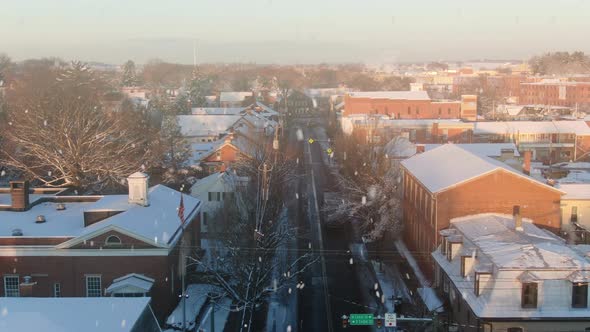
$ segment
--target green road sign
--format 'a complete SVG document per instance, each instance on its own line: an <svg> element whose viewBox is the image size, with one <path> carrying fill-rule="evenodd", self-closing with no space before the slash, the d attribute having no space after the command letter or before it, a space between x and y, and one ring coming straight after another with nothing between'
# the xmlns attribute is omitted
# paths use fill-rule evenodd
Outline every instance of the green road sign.
<svg viewBox="0 0 590 332"><path fill-rule="evenodd" d="M356 325L356 326L365 325L369 325L369 326L374 324L374 315L372 314L350 314L350 318L349 321L351 326Z"/></svg>

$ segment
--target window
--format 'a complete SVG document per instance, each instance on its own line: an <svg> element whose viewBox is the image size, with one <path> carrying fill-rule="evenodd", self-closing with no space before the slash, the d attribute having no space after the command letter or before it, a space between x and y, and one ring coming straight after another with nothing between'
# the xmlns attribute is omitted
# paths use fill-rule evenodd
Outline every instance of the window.
<svg viewBox="0 0 590 332"><path fill-rule="evenodd" d="M438 115L441 115L442 112L442 108L439 107L438 111Z"/></svg>
<svg viewBox="0 0 590 332"><path fill-rule="evenodd" d="M448 114L451 114L451 108L448 108Z"/></svg>
<svg viewBox="0 0 590 332"><path fill-rule="evenodd" d="M203 212L203 225L206 226L207 226L208 220L208 216L207 212Z"/></svg>
<svg viewBox="0 0 590 332"><path fill-rule="evenodd" d="M118 236L112 235L110 236L108 236L105 242L106 245L109 246L115 246L120 245L122 244L121 240Z"/></svg>
<svg viewBox="0 0 590 332"><path fill-rule="evenodd" d="M221 199L221 192L208 192L208 200L211 201L220 201Z"/></svg>
<svg viewBox="0 0 590 332"><path fill-rule="evenodd" d="M61 284L59 283L54 283L53 288L53 296L56 297L61 297Z"/></svg>
<svg viewBox="0 0 590 332"><path fill-rule="evenodd" d="M537 296L538 284L536 283L523 283L522 286L521 304L522 308L536 308L537 306Z"/></svg>
<svg viewBox="0 0 590 332"><path fill-rule="evenodd" d="M15 276L5 276L4 279L4 291L5 297L19 297L20 295L19 282L19 276L17 275Z"/></svg>
<svg viewBox="0 0 590 332"><path fill-rule="evenodd" d="M408 115L411 114L411 107L408 107L407 112Z"/></svg>
<svg viewBox="0 0 590 332"><path fill-rule="evenodd" d="M507 331L508 332L522 332L524 331L523 328L519 327L510 327L512 328L508 328Z"/></svg>
<svg viewBox="0 0 590 332"><path fill-rule="evenodd" d="M572 307L575 308L587 308L588 283L573 283L572 286Z"/></svg>
<svg viewBox="0 0 590 332"><path fill-rule="evenodd" d="M570 221L571 222L573 223L578 221L577 208L577 206L572 206L571 210L571 214Z"/></svg>
<svg viewBox="0 0 590 332"><path fill-rule="evenodd" d="M101 276L86 276L86 296L89 297L101 297L102 292L101 283Z"/></svg>
<svg viewBox="0 0 590 332"><path fill-rule="evenodd" d="M419 109L420 108L416 107L416 114L419 114Z"/></svg>
<svg viewBox="0 0 590 332"><path fill-rule="evenodd" d="M475 275L474 286L474 294L477 296L481 295L480 294L480 273L479 275L476 271Z"/></svg>

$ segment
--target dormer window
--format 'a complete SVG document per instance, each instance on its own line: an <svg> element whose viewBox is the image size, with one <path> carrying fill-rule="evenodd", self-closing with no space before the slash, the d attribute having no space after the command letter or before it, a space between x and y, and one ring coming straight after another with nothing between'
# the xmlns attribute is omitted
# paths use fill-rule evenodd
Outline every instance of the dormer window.
<svg viewBox="0 0 590 332"><path fill-rule="evenodd" d="M105 245L108 246L120 246L122 243L121 239L118 236L112 235L106 238Z"/></svg>
<svg viewBox="0 0 590 332"><path fill-rule="evenodd" d="M587 308L588 306L587 301L588 303L588 283L582 282L572 283L572 308Z"/></svg>
<svg viewBox="0 0 590 332"><path fill-rule="evenodd" d="M534 282L530 282L528 283L523 283L522 285L521 304L522 308L537 308L538 290L538 284Z"/></svg>

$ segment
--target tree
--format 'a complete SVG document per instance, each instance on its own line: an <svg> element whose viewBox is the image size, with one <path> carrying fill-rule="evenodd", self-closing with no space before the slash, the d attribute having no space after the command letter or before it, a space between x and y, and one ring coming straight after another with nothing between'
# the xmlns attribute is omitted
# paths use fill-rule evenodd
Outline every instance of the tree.
<svg viewBox="0 0 590 332"><path fill-rule="evenodd" d="M401 221L401 174L399 163L392 161L387 154L377 154L374 146L361 144L353 137L343 135L337 138L334 151L340 151L342 168L338 171L333 172L339 190L335 197L325 205L323 209L329 223L339 223L358 219L365 239L370 242L381 239L385 233L399 234L402 226Z"/></svg>
<svg viewBox="0 0 590 332"><path fill-rule="evenodd" d="M124 87L133 87L138 85L138 79L136 73L136 68L135 64L132 60L128 60L123 66L123 71L121 80Z"/></svg>
<svg viewBox="0 0 590 332"><path fill-rule="evenodd" d="M294 280L309 266L318 260L312 256L311 250L282 265L275 257L286 252L285 243L295 236L295 230L289 226L289 220L284 213L284 199L295 177L293 162L281 156L274 157L265 147L258 149L254 156L242 158L235 167L235 174L250 179L247 186L237 190L234 199L227 199L224 207L220 213L224 218L211 236L222 240L223 248L216 259L223 264L212 264L198 258L193 258L207 273L207 281L221 287L224 291L243 312L243 319L250 329L253 314L272 292L278 292L289 286L289 281Z"/></svg>
<svg viewBox="0 0 590 332"><path fill-rule="evenodd" d="M165 116L162 123L161 134L160 140L161 138L162 155L161 166L167 171L164 175L164 182L171 183L180 183L184 181L182 177L183 174L187 174L184 169L188 166L187 163L191 155L191 148L190 146L182 134L176 116Z"/></svg>
<svg viewBox="0 0 590 332"><path fill-rule="evenodd" d="M449 67L448 64L443 63L439 62L430 62L432 63L428 63L426 67L428 71L444 71L448 70Z"/></svg>
<svg viewBox="0 0 590 332"><path fill-rule="evenodd" d="M9 70L11 70L13 66L13 64L11 60L6 54L0 53L0 87L2 86L2 82L6 80L9 73Z"/></svg>
<svg viewBox="0 0 590 332"><path fill-rule="evenodd" d="M85 192L99 192L103 190L115 190L120 187L125 177L136 171L150 166L154 158L150 136L142 129L131 126L129 121L122 114L105 112L100 102L100 93L103 89L101 82L86 66L80 63L73 63L70 67L60 70L53 85L38 90L33 94L18 94L11 104L8 111L8 126L6 132L6 147L2 152L2 158L6 164L19 170L27 177L49 187L72 187ZM139 121L135 118L137 126L143 125L144 121Z"/></svg>
<svg viewBox="0 0 590 332"><path fill-rule="evenodd" d="M206 96L210 94L211 80L207 77L200 75L196 75L190 82L188 91L188 97L190 101L190 105L193 107L205 107L207 103Z"/></svg>
<svg viewBox="0 0 590 332"><path fill-rule="evenodd" d="M586 73L590 72L590 57L579 51L577 51L570 54L569 52L560 52L548 53L538 56L534 56L529 60L529 64L533 73L543 75L559 75L581 73Z"/></svg>

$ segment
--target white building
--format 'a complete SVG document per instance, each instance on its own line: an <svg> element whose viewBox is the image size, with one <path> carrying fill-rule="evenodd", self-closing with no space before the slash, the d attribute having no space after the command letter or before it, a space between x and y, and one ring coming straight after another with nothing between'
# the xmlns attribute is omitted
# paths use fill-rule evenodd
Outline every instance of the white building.
<svg viewBox="0 0 590 332"><path fill-rule="evenodd" d="M590 310L588 306L588 282L590 278L590 263L586 257L567 245L563 239L534 225L531 220L522 219L517 212L515 216L496 214L482 214L452 219L450 228L440 231L442 245L432 255L435 261L436 285L447 299L450 307L450 316L459 326L461 331L508 331L513 332L536 331L590 331Z"/></svg>

